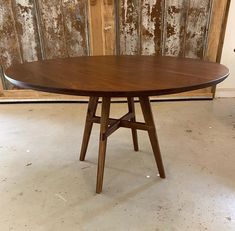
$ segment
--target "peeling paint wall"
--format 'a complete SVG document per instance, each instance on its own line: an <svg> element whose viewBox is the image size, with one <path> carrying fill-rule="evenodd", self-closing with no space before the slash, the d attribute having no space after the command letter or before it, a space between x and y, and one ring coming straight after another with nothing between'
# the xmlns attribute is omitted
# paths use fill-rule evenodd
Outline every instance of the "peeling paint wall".
<svg viewBox="0 0 235 231"><path fill-rule="evenodd" d="M211 1L209 0L190 0L188 9L187 20L186 32L185 51L185 57L196 58L203 58L207 40L207 32L209 24L210 8Z"/></svg>
<svg viewBox="0 0 235 231"><path fill-rule="evenodd" d="M166 55L186 57L197 58L203 58L207 43L207 33L209 26L211 5L213 0L119 0L119 33L120 39L118 40L120 48L120 54L127 54L156 55L161 54Z"/></svg>
<svg viewBox="0 0 235 231"><path fill-rule="evenodd" d="M18 36L20 49L21 49L22 59L22 61L35 61L41 58L41 54L39 42L39 36L37 30L36 14L36 10L35 8L32 0L12 0L13 9L12 9L14 13L16 25L16 31Z"/></svg>
<svg viewBox="0 0 235 231"><path fill-rule="evenodd" d="M184 54L184 40L185 30L187 19L186 21L187 5L188 0L168 0L170 1L166 1L165 16L165 20L164 41L164 49L163 53L166 55L177 56L183 56Z"/></svg>
<svg viewBox="0 0 235 231"><path fill-rule="evenodd" d="M71 57L84 55L88 55L88 44L87 5L86 7L87 1L83 0L64 0L60 1L52 0L0 0L0 65L6 68L15 63L62 57ZM8 84L6 88L13 89L12 85Z"/></svg>
<svg viewBox="0 0 235 231"><path fill-rule="evenodd" d="M140 16L138 10L139 12L139 1L137 0L122 0L119 5L120 9L120 15L119 19L120 19L119 25L120 31L119 30L120 42L120 54L133 55L138 54L139 50L139 18Z"/></svg>
<svg viewBox="0 0 235 231"><path fill-rule="evenodd" d="M75 0L64 0L62 4L63 13L64 17L64 23L65 29L64 27L65 38L67 49L68 54L70 57L74 57L88 54L87 39L88 41L87 28L87 17L86 6L85 1Z"/></svg>
<svg viewBox="0 0 235 231"><path fill-rule="evenodd" d="M163 17L164 1L162 0L144 0L142 1L141 2L141 49L140 53L144 55L150 55L161 54L162 47L162 43L163 21Z"/></svg>
<svg viewBox="0 0 235 231"><path fill-rule="evenodd" d="M67 49L65 41L64 20L62 12L62 6L60 3L59 5L57 0L39 0L39 6L40 24L42 39L44 47L44 56L48 59L59 57L66 57L68 56Z"/></svg>
<svg viewBox="0 0 235 231"><path fill-rule="evenodd" d="M7 67L13 63L21 62L22 61L21 56L20 49L17 36L14 18L11 6L11 1L9 0L2 0L2 4L0 8L0 33L1 37L0 38L1 42L0 49L0 57L1 57L0 61L2 65L7 66Z"/></svg>

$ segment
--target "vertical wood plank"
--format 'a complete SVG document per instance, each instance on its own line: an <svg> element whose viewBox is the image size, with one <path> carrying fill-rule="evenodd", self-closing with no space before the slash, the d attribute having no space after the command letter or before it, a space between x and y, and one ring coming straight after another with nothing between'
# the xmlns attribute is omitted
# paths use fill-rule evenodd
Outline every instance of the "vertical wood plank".
<svg viewBox="0 0 235 231"><path fill-rule="evenodd" d="M18 41L13 14L11 6L11 1L9 0L2 0L0 7L0 35L1 33L0 42L1 43L0 50L0 61L4 68L8 67L13 63L17 63L22 61Z"/></svg>
<svg viewBox="0 0 235 231"><path fill-rule="evenodd" d="M88 38L87 31L88 33L87 26L87 14L86 1L84 0L63 0L62 3L62 9L64 21L64 25L65 41L67 49L68 55L68 56L73 57L84 55L88 55Z"/></svg>
<svg viewBox="0 0 235 231"><path fill-rule="evenodd" d="M183 56L184 54L184 38L186 22L187 2L187 0L169 0L165 2L165 18L164 39L164 49L163 53L164 55L177 56Z"/></svg>
<svg viewBox="0 0 235 231"><path fill-rule="evenodd" d="M185 45L185 57L196 58L203 58L207 40L207 34L208 24L210 17L210 8L211 0L190 0L187 18L186 38Z"/></svg>
<svg viewBox="0 0 235 231"><path fill-rule="evenodd" d="M102 26L103 32L103 50L104 55L114 55L116 52L116 38L115 19L116 21L115 12L115 5L114 0L103 0L101 10L102 8L102 14L103 28Z"/></svg>
<svg viewBox="0 0 235 231"><path fill-rule="evenodd" d="M90 47L91 51L90 54L93 55L103 55L103 41L102 24L101 5L101 1L97 0L89 0L89 7L90 33Z"/></svg>
<svg viewBox="0 0 235 231"><path fill-rule="evenodd" d="M95 0L90 0L89 3L90 34L90 38L91 54L94 55L112 55L116 53L116 49L115 44L116 46L115 25L115 12L114 14L115 5L114 0L101 0L103 1Z"/></svg>
<svg viewBox="0 0 235 231"><path fill-rule="evenodd" d="M142 0L141 3L141 54L146 55L162 54L162 39L163 27L164 23L163 22L164 0Z"/></svg>
<svg viewBox="0 0 235 231"><path fill-rule="evenodd" d="M220 44L221 43L223 42L222 34L223 30L224 22L226 22L226 9L229 1L227 0L215 0L213 1L211 19L208 35L208 44L206 54L206 59L212 61L217 61L217 56Z"/></svg>
<svg viewBox="0 0 235 231"><path fill-rule="evenodd" d="M62 11L61 1L53 0L48 1L46 0L38 0L39 9L41 34L42 38L45 55L45 58L49 59L53 58L62 57L67 57L68 53L65 40L65 34L64 21Z"/></svg>
<svg viewBox="0 0 235 231"><path fill-rule="evenodd" d="M37 61L37 60L42 58L41 54L39 37L37 28L36 13L36 12L33 0L12 0L13 11L15 16L17 34L18 34L19 43L21 50L22 57L23 61Z"/></svg>
<svg viewBox="0 0 235 231"><path fill-rule="evenodd" d="M22 62L22 59L16 31L15 23L10 0L2 0L0 3L0 36L1 34L0 41L0 64L5 68L9 67L11 64L16 63ZM6 88L9 89L13 88L13 86L7 82L6 83ZM0 91L3 91L3 85L1 82L1 89ZM0 76L1 78L0 82L4 77Z"/></svg>
<svg viewBox="0 0 235 231"><path fill-rule="evenodd" d="M125 55L134 55L139 53L139 22L139 0L120 0L119 3L119 40L120 54Z"/></svg>
<svg viewBox="0 0 235 231"><path fill-rule="evenodd" d="M224 39L225 32L230 4L231 0L214 0L213 3L211 13L211 20L208 35L208 41L206 53L205 58L207 60L216 62L220 62L220 61L222 50ZM212 87L213 98L215 97L216 87L215 85L214 87Z"/></svg>

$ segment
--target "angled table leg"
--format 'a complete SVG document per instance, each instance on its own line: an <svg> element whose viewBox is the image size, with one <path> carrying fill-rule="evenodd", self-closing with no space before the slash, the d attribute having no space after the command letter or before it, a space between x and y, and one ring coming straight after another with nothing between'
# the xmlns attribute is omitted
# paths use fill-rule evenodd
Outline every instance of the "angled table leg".
<svg viewBox="0 0 235 231"><path fill-rule="evenodd" d="M90 97L88 106L86 120L83 137L82 145L80 155L80 161L84 161L87 149L90 136L93 124L92 119L95 115L98 103L98 97Z"/></svg>
<svg viewBox="0 0 235 231"><path fill-rule="evenodd" d="M100 193L102 191L103 181L104 170L105 162L106 147L107 143L107 138L105 137L105 133L108 127L109 120L110 106L110 101L111 101L110 97L103 97L102 100L101 120L100 123L100 133L99 150L98 165L97 172L97 176L96 193Z"/></svg>
<svg viewBox="0 0 235 231"><path fill-rule="evenodd" d="M135 151L138 151L139 149L138 145L137 130L134 128L131 129L132 133L132 136L134 148ZM127 98L128 102L128 106L129 112L133 112L134 114L135 115L134 99L133 97L129 97ZM132 122L136 122L136 120L135 116L131 119Z"/></svg>
<svg viewBox="0 0 235 231"><path fill-rule="evenodd" d="M158 166L159 173L161 178L165 178L165 173L163 164L160 151L156 130L152 113L150 102L148 97L142 96L143 97L139 97L140 103L145 121L146 125L150 126L150 128L148 131L149 136L153 151L157 166Z"/></svg>

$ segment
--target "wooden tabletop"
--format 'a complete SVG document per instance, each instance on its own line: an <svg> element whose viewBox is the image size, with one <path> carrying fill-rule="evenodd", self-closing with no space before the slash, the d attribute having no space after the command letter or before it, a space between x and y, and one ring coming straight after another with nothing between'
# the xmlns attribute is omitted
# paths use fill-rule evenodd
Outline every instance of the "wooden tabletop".
<svg viewBox="0 0 235 231"><path fill-rule="evenodd" d="M148 96L176 93L204 88L217 84L225 79L229 74L229 70L224 66L217 63L207 62L199 60L182 58L155 56L92 56L90 57L82 57L59 59L49 60L20 64L16 64L6 70L5 77L13 84L20 87L33 89L48 92L86 96L108 96L112 97L131 96L139 96L143 95Z"/></svg>

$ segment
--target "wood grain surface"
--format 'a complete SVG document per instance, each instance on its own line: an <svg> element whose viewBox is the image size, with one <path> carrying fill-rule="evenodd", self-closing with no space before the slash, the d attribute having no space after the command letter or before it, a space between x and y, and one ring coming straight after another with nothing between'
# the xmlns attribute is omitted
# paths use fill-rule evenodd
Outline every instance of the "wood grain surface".
<svg viewBox="0 0 235 231"><path fill-rule="evenodd" d="M114 55L116 52L116 32L115 9L115 4L114 0L104 0L102 1L90 0L88 5L89 13L89 20L90 28L89 26L90 40L90 54L93 55Z"/></svg>
<svg viewBox="0 0 235 231"><path fill-rule="evenodd" d="M139 96L144 95L149 96L176 93L203 88L212 86L222 81L228 76L229 72L226 67L217 63L208 62L194 59L180 58L161 56L96 56L91 57L84 57L61 59L50 60L34 62L22 64L16 64L6 70L6 76L9 81L18 86L43 91L57 93L88 96L111 97Z"/></svg>

